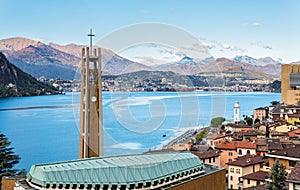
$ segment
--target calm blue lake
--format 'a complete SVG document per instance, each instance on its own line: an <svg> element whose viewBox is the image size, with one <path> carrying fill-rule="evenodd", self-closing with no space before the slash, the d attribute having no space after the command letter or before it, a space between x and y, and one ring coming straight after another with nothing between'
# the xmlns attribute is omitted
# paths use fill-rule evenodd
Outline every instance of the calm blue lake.
<svg viewBox="0 0 300 190"><path fill-rule="evenodd" d="M128 154L145 152L150 148L158 148L185 128L208 125L212 117L221 116L226 117L226 119L233 119L233 108L235 101L239 101L241 108L241 115L252 115L253 109L257 107L269 105L271 101L275 100L280 101L282 94L274 93L252 93L222 92L188 92L184 93L168 92L149 92L127 93L116 92L116 93L105 92L103 95L104 141L105 155ZM29 97L24 97L4 98L0 99L0 131L6 135L12 143L16 153L22 158L16 168L24 168L28 171L32 164L46 163L67 160L77 159L78 155L78 143L79 131L78 127L79 117L79 93L70 94L64 95ZM1 109L24 108L20 110L1 110ZM53 107L40 108L41 106L57 106Z"/></svg>

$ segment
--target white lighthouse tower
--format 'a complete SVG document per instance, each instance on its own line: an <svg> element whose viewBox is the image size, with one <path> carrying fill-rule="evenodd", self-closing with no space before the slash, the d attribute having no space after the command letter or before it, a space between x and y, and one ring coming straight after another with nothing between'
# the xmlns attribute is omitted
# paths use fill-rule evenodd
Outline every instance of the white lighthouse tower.
<svg viewBox="0 0 300 190"><path fill-rule="evenodd" d="M239 123L240 121L240 106L238 101L236 101L234 107L234 123Z"/></svg>

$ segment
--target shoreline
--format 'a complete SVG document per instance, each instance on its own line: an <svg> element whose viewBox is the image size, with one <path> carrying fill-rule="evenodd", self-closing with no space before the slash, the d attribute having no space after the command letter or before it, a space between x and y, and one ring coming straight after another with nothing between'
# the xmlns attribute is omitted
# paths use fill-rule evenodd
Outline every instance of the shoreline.
<svg viewBox="0 0 300 190"><path fill-rule="evenodd" d="M172 146L185 140L188 138L192 137L194 135L195 131L198 131L203 129L209 126L194 126L196 127L191 127L181 128L176 131L170 138L162 142L161 142L160 146L155 149L166 149L172 147Z"/></svg>

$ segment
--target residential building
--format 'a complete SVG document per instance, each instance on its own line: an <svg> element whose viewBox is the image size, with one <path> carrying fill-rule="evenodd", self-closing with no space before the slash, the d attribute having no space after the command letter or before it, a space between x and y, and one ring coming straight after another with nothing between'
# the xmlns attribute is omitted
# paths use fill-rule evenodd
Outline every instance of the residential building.
<svg viewBox="0 0 300 190"><path fill-rule="evenodd" d="M247 131L252 130L256 130L251 126L249 126L245 124L236 124L230 123L226 125L225 128L226 131L234 132Z"/></svg>
<svg viewBox="0 0 300 190"><path fill-rule="evenodd" d="M267 119L268 117L268 107L261 107L254 109L253 114L253 121L255 121L256 119L260 119L258 120L263 121Z"/></svg>
<svg viewBox="0 0 300 190"><path fill-rule="evenodd" d="M300 107L295 105L281 104L277 104L270 112L270 119L272 119L274 121L282 121L287 122L287 119L288 115L299 114L300 114Z"/></svg>
<svg viewBox="0 0 300 190"><path fill-rule="evenodd" d="M216 146L222 143L226 140L226 136L224 135L215 134L211 134L211 135L206 136L206 144L214 149L215 147Z"/></svg>
<svg viewBox="0 0 300 190"><path fill-rule="evenodd" d="M279 132L274 130L272 131L270 131L269 137L275 139L287 139L288 137L288 133Z"/></svg>
<svg viewBox="0 0 300 190"><path fill-rule="evenodd" d="M298 64L282 64L281 69L281 90L282 102L286 104L288 104L299 105L300 101L300 65Z"/></svg>
<svg viewBox="0 0 300 190"><path fill-rule="evenodd" d="M228 165L226 164L231 162L238 156L235 143L234 143L230 141L228 143L227 141L223 143L218 145L215 147L216 149L221 151L220 156L220 167L222 168L226 168L228 171Z"/></svg>
<svg viewBox="0 0 300 190"><path fill-rule="evenodd" d="M183 151L190 150L193 145L191 143L187 142L183 143L177 143L172 146L172 148L176 151Z"/></svg>
<svg viewBox="0 0 300 190"><path fill-rule="evenodd" d="M263 137L265 137L265 134L263 133L261 133L256 130L250 130L248 131L243 131L235 132L232 134L234 139L241 141L253 141L250 139L255 139Z"/></svg>
<svg viewBox="0 0 300 190"><path fill-rule="evenodd" d="M289 132L288 133L289 138L292 139L300 139L300 129L297 129L293 130Z"/></svg>
<svg viewBox="0 0 300 190"><path fill-rule="evenodd" d="M286 180L288 183L288 190L299 190L300 188L300 162L297 162L293 169L289 175L287 180Z"/></svg>
<svg viewBox="0 0 300 190"><path fill-rule="evenodd" d="M202 151L191 151L191 153L192 153L199 157L199 158L202 162L206 164L210 164L215 166L220 167L220 151L218 150L213 149L209 149L205 151L200 152Z"/></svg>
<svg viewBox="0 0 300 190"><path fill-rule="evenodd" d="M266 188L265 184L261 184L261 185L249 187L247 188L243 188L243 190L266 190Z"/></svg>
<svg viewBox="0 0 300 190"><path fill-rule="evenodd" d="M275 162L276 159L286 167L287 172L291 172L294 167L295 167L296 163L300 161L300 145L294 145L291 147L285 147L281 150L276 152L267 153L266 156L267 157L269 158L269 165L272 166Z"/></svg>
<svg viewBox="0 0 300 190"><path fill-rule="evenodd" d="M291 115L286 115L286 119L289 124L296 126L300 125L300 114L289 114Z"/></svg>
<svg viewBox="0 0 300 190"><path fill-rule="evenodd" d="M283 147L281 142L280 139L268 138L260 138L262 139L258 139L255 141L256 147L256 154L261 155L265 155L267 153L274 152L278 151L283 150Z"/></svg>
<svg viewBox="0 0 300 190"><path fill-rule="evenodd" d="M278 123L273 124L268 127L270 127L269 130L272 131L276 131L281 133L285 133L295 129L298 128L293 125L291 125L287 123L278 122ZM289 119L289 115L287 118L287 122Z"/></svg>
<svg viewBox="0 0 300 190"><path fill-rule="evenodd" d="M266 184L266 181L265 181L268 177L268 172L264 171L259 171L245 175L240 178L240 182L242 183L242 189L250 187L257 186L262 184Z"/></svg>
<svg viewBox="0 0 300 190"><path fill-rule="evenodd" d="M14 189L16 182L20 180L25 179L25 176L13 176L9 177L7 176L3 176L1 182L2 186L1 187L2 190L14 190Z"/></svg>
<svg viewBox="0 0 300 190"><path fill-rule="evenodd" d="M254 173L260 170L262 167L265 161L261 156L257 155L244 155L246 156L237 157L235 161L227 163L228 167L228 189L238 189L242 188L243 184L241 180L240 182L241 177L251 173Z"/></svg>
<svg viewBox="0 0 300 190"><path fill-rule="evenodd" d="M257 154L256 153L256 144L252 142L242 141L239 141L235 142L237 150L238 156L249 155Z"/></svg>

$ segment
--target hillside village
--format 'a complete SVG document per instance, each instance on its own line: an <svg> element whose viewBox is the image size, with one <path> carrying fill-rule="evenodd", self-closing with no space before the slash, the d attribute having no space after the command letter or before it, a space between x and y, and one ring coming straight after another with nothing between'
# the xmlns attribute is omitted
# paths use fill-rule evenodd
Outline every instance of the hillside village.
<svg viewBox="0 0 300 190"><path fill-rule="evenodd" d="M265 184L271 180L267 178L271 169L276 159L284 165L288 174L286 181L286 186L293 190L299 188L300 178L299 172L300 170L300 106L281 104L278 102L272 102L273 105L257 108L253 110L253 116L250 120L252 124L249 124L249 120L240 120L239 115L235 114L235 121L226 121L215 127L210 127L206 128L206 135L201 142L197 142L196 132L192 131L173 142L159 151L189 151L198 156L201 161L219 168L226 168L227 172L227 189L257 190L266 189ZM236 106L233 110L236 114L240 112L235 109L243 109Z"/></svg>

